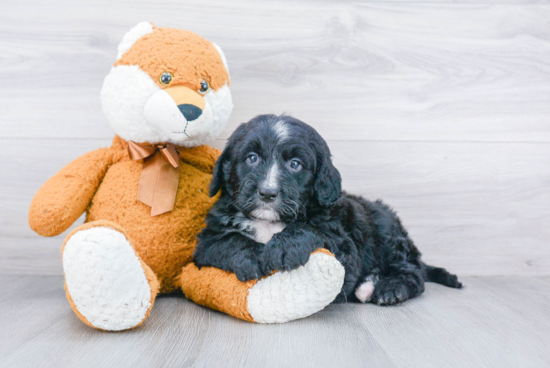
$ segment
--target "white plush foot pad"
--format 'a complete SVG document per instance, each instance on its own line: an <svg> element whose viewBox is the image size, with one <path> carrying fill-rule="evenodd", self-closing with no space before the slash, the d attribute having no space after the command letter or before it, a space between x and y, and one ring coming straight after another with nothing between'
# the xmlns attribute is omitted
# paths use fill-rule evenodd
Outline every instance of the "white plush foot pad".
<svg viewBox="0 0 550 368"><path fill-rule="evenodd" d="M309 316L321 310L333 301L340 292L344 281L345 269L335 257L322 253L316 253L311 255L307 264L289 272L280 272L259 281L249 290L248 299L249 312L256 323L282 323Z"/></svg>
<svg viewBox="0 0 550 368"><path fill-rule="evenodd" d="M115 331L132 328L142 322L150 306L151 292L147 278L139 260L124 234L110 228L102 227L96 227L80 231L74 234L66 243L63 254L63 264L67 288L78 311L95 327L106 330Z"/></svg>

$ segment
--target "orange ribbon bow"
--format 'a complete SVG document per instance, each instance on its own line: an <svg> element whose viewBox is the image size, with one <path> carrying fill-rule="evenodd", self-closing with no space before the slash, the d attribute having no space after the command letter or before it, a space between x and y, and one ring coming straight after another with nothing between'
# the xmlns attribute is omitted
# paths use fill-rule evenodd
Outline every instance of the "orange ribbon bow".
<svg viewBox="0 0 550 368"><path fill-rule="evenodd" d="M129 157L133 160L144 160L138 188L137 200L151 207L151 216L156 216L173 210L179 182L179 156L177 147L172 144L156 144L154 145L137 143L132 141L128 141L128 149Z"/></svg>

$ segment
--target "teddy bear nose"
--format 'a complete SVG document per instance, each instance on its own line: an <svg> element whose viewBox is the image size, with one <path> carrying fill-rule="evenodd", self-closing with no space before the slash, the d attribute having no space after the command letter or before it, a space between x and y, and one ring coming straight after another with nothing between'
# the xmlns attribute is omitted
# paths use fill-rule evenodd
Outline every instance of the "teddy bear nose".
<svg viewBox="0 0 550 368"><path fill-rule="evenodd" d="M187 121L192 121L197 119L202 113L202 109L194 105L188 104L179 104L178 108L182 114L183 114Z"/></svg>

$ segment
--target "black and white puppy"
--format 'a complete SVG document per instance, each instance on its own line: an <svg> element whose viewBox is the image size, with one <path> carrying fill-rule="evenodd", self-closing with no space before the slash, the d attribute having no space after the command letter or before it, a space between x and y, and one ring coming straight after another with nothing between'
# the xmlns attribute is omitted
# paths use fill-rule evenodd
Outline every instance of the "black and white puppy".
<svg viewBox="0 0 550 368"><path fill-rule="evenodd" d="M341 176L332 163L330 151L324 139L310 126L290 116L261 115L238 127L229 140L216 165L209 195L214 196L221 188L221 195L208 214L206 221L207 225L199 235L194 257L197 267L212 266L235 273L241 281L261 278L275 271L291 270L305 264L314 250L323 247L331 251L346 269L345 281L341 292L335 301L357 301L391 305L419 295L424 291L424 281L431 281L455 288L463 287L456 277L443 269L425 265L421 260L421 255L394 212L380 201L373 202L341 191Z"/></svg>

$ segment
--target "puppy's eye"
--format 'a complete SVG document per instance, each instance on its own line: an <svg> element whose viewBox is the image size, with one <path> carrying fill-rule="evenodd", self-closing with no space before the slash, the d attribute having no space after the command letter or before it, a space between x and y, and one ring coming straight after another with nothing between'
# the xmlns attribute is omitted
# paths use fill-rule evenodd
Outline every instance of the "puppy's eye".
<svg viewBox="0 0 550 368"><path fill-rule="evenodd" d="M258 163L259 162L259 158L257 154L253 153L247 157L246 162L250 165L254 165Z"/></svg>
<svg viewBox="0 0 550 368"><path fill-rule="evenodd" d="M294 159L289 162L289 167L291 171L299 172L302 168L302 164L300 162L300 161Z"/></svg>
<svg viewBox="0 0 550 368"><path fill-rule="evenodd" d="M173 80L173 76L172 74L168 72L163 72L159 78L159 81L162 85L167 86Z"/></svg>
<svg viewBox="0 0 550 368"><path fill-rule="evenodd" d="M204 94L209 91L210 87L207 81L203 80L202 79L200 86L199 93Z"/></svg>

